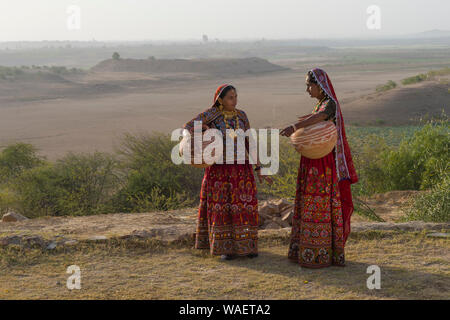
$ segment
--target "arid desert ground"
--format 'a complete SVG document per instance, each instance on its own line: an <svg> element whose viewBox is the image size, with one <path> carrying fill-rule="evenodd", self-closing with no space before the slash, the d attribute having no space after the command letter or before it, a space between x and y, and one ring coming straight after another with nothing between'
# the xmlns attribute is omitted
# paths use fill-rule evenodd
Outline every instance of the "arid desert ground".
<svg viewBox="0 0 450 320"><path fill-rule="evenodd" d="M0 79L0 147L19 141L30 143L39 148L41 154L52 160L59 158L69 151L79 152L112 151L124 132L156 131L169 133L209 107L216 87L222 83L231 83L238 88L238 107L246 111L253 127L258 128L269 127L280 128L294 121L296 117L311 112L315 103L305 91L305 72L314 67L321 67L329 73L336 90L347 125L398 125L407 124L423 115L440 113L442 109L449 110L449 92L448 75L433 80L406 86L400 85L402 79L432 70L444 68L450 66L450 50L448 46L422 47L413 46L397 47L374 46L367 48L336 48L318 47L308 50L293 48L286 55L273 44L271 51L254 63L249 70L242 70L239 65L233 69L226 66L226 62L216 63L213 55L197 65L189 65L191 59L198 59L193 53L187 60L176 62L185 67L177 68L172 60L163 61L166 57L183 56L183 47L167 47L160 59L157 55L158 68L139 72L139 67L132 67L133 61L119 69L113 67L113 60L87 66L81 57L66 67L83 67L83 71L78 73L57 73L34 69L12 79ZM384 84L390 79L399 84L396 88L385 92L376 92L376 86ZM8 61L12 54L0 53L0 58L6 62L30 65L35 61L26 57L19 61ZM152 51L144 47L139 54L129 53L126 59L134 59ZM236 51L235 57L245 59L237 62L248 67L252 58L241 57L240 51ZM66 60L55 58L53 66ZM273 70L265 68L269 63L275 65Z"/></svg>

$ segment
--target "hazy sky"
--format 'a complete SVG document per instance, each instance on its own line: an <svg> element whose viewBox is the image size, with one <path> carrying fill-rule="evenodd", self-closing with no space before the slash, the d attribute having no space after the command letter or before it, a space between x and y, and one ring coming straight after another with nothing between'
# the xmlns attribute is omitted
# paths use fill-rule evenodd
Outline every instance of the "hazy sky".
<svg viewBox="0 0 450 320"><path fill-rule="evenodd" d="M415 33L433 29L450 30L450 0L318 0L230 0L226 1L208 0L0 0L0 41L40 40L156 40L168 39L175 40L200 39L204 33L211 39L248 39L263 38L272 39L334 37L363 37L397 35ZM370 5L378 5L381 10L381 30L369 30L365 24L369 16L366 11ZM71 4L80 7L80 29L71 30L66 26L70 15L66 10Z"/></svg>

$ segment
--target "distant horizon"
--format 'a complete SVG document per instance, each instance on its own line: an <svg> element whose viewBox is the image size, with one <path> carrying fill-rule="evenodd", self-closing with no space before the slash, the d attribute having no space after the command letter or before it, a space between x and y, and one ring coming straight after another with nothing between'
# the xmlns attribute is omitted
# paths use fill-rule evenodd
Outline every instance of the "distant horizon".
<svg viewBox="0 0 450 320"><path fill-rule="evenodd" d="M411 37L418 37L424 35L423 39L434 38L450 38L450 30L436 29L432 29L419 32L402 34L382 35L373 35L369 36L365 35L343 36L329 36L307 37L295 37L291 38L287 37L273 38L266 37L242 38L210 38L206 43L223 42L238 42L261 41L291 41L306 40L310 41L319 40L357 40L361 41L368 40L408 39ZM45 42L93 42L116 43L121 43L128 42L132 43L149 42L203 42L202 36L195 38L177 38L155 39L114 39L103 40L101 39L79 40L75 39L53 39L31 40L12 40L4 41L0 40L0 43L32 42L34 43ZM445 35L428 36L426 35L432 33L445 33Z"/></svg>

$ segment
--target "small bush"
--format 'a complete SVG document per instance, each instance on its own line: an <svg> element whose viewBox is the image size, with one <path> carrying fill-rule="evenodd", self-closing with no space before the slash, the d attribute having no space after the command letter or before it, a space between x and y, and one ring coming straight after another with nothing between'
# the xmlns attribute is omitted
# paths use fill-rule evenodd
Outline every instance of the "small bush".
<svg viewBox="0 0 450 320"><path fill-rule="evenodd" d="M58 177L58 184L64 197L58 201L58 206L63 214L78 215L86 215L112 212L111 200L120 183L120 175L118 171L118 163L114 157L105 153L96 152L93 154L77 154L70 153L62 159L57 161L55 168L56 173Z"/></svg>
<svg viewBox="0 0 450 320"><path fill-rule="evenodd" d="M377 92L382 92L387 91L393 89L398 86L397 85L395 81L389 80L386 84L377 86L376 89Z"/></svg>
<svg viewBox="0 0 450 320"><path fill-rule="evenodd" d="M117 163L112 156L96 152L92 155L77 155L70 153L65 157L54 164L47 164L26 170L10 184L17 200L16 209L28 217L72 215L86 215L112 212L111 199L119 181L116 171Z"/></svg>
<svg viewBox="0 0 450 320"><path fill-rule="evenodd" d="M450 67L447 67L442 69L429 71L427 74L430 78L437 76L448 75L450 74Z"/></svg>
<svg viewBox="0 0 450 320"><path fill-rule="evenodd" d="M17 144L12 144L3 149L0 155L0 175L1 183L5 183L11 179L18 177L24 170L33 168L43 164L45 159L37 155L37 149L30 144L22 143L15 143Z"/></svg>
<svg viewBox="0 0 450 320"><path fill-rule="evenodd" d="M420 196L412 202L412 206L405 210L405 220L419 220L427 222L450 222L450 175L448 170L445 172L441 172L442 180L432 187L430 191Z"/></svg>
<svg viewBox="0 0 450 320"><path fill-rule="evenodd" d="M125 134L121 144L116 151L121 159L121 167L126 177L125 185L116 196L115 205L118 210L128 212L135 212L144 208L162 210L172 209L191 204L198 201L204 170L183 164L179 165L174 164L171 159L171 150L177 143L170 140L170 135L157 133L139 135Z"/></svg>
<svg viewBox="0 0 450 320"><path fill-rule="evenodd" d="M450 137L447 123L429 123L420 130L415 133L412 139L405 140L401 143L399 148L382 154L383 162L383 170L388 178L388 190L406 190L411 189L416 190L429 188L442 178L438 174L444 168L448 168L448 160L450 157Z"/></svg>
<svg viewBox="0 0 450 320"><path fill-rule="evenodd" d="M421 74L414 76L403 79L401 82L403 85L407 85L421 82L426 80L429 78L427 74Z"/></svg>
<svg viewBox="0 0 450 320"><path fill-rule="evenodd" d="M58 185L58 178L56 173L52 164L48 164L27 170L23 173L11 183L11 189L14 193L17 200L14 206L14 210L16 210L29 218L32 218L41 216L62 215L63 213L58 207L58 199L62 199L63 195L61 190Z"/></svg>
<svg viewBox="0 0 450 320"><path fill-rule="evenodd" d="M23 68L15 67L10 67L0 66L0 78L3 79L13 79L17 76L22 74L25 72L21 69Z"/></svg>
<svg viewBox="0 0 450 320"><path fill-rule="evenodd" d="M406 135L397 143L398 137L391 134L380 136L369 135L361 138L357 132L349 134L351 148L353 157L359 178L359 183L351 186L356 195L368 195L395 190L424 190L430 188L442 178L438 173L448 169L448 164L450 141L448 121L444 113L439 120L430 120L417 131L404 130Z"/></svg>

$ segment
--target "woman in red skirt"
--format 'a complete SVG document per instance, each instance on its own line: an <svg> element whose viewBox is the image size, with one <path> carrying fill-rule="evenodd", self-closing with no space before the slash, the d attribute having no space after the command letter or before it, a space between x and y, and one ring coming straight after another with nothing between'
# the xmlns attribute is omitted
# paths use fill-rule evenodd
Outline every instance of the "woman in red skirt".
<svg viewBox="0 0 450 320"><path fill-rule="evenodd" d="M256 186L252 166L249 162L248 151L248 140L246 141L245 164L237 164L239 155L236 142L234 148L234 162L226 161L226 135L231 133L232 137L236 140L236 134L234 130L241 129L245 131L251 128L245 112L236 108L237 102L237 92L233 86L226 84L219 87L215 93L213 106L200 114L189 122L183 127L193 133L194 121L202 121L202 129L214 128L220 130L224 139L223 164L215 164L205 169L200 195L200 204L198 213L195 246L198 249L210 249L211 255L221 255L222 259L228 260L238 256L247 256L251 258L258 256L258 207ZM255 168L260 182L264 180L272 184L270 177L261 175L259 161Z"/></svg>
<svg viewBox="0 0 450 320"><path fill-rule="evenodd" d="M312 98L316 98L318 102L313 111L314 115L305 120L300 121L282 130L280 134L289 137L295 130L312 125L321 121L332 120L336 125L338 136L336 147L327 155L319 159L310 159L302 156L300 162L297 181L296 196L288 258L299 263L302 267L320 268L332 265L345 266L344 246L350 232L350 220L353 209L353 205L350 185L358 181L345 133L344 123L339 103L330 80L326 72L317 68L308 72L306 80L307 91Z"/></svg>

